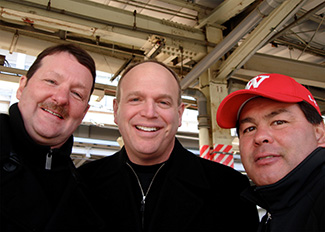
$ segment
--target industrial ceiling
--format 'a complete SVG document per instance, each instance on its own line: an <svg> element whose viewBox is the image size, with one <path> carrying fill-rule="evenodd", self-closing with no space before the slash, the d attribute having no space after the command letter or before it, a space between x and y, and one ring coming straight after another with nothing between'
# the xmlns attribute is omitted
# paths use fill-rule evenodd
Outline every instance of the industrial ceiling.
<svg viewBox="0 0 325 232"><path fill-rule="evenodd" d="M54 43L71 42L79 44L91 53L95 60L98 70L115 74L112 79L117 77L130 63L153 58L163 62L171 67L180 74L182 89L193 88L201 89L204 84L199 78L207 72L209 81L217 83L227 83L228 92L243 88L248 80L257 74L275 72L291 76L308 87L315 97L324 115L325 113L325 2L321 0L199 0L52 0L0 0L0 48L35 56L46 47ZM114 90L111 86L97 85L96 88L106 94L114 94ZM9 76L1 74L0 78L5 81Z"/></svg>
<svg viewBox="0 0 325 232"><path fill-rule="evenodd" d="M173 68L181 77L181 85L185 95L193 92L190 90L200 90L207 100L203 104L211 111L206 124L212 134L218 134L213 140L213 145L220 141L225 144L232 142L224 140L225 135L215 124L215 111L222 98L227 94L238 89L243 89L250 78L262 73L279 73L291 76L304 85L311 91L321 109L322 114L325 115L325 2L321 0L173 0L0 0L0 49L35 56L48 46L59 43L72 42L78 44L89 52L95 60L98 70L114 74L109 80L117 78L129 64L146 59L156 59ZM87 160L99 158L93 154L100 154L105 148L106 155L108 147L114 151L118 149L116 144L111 145L109 141L115 141L119 135L116 128L104 128L81 125L76 132L74 161L77 167ZM0 65L0 80L18 82L20 76L27 71ZM105 85L96 83L95 95L115 95L114 85ZM178 134L179 138L185 147L198 146L194 136ZM202 101L184 100L188 108L202 109ZM215 89L226 85L227 92L220 96L220 89ZM105 145L94 144L94 139L100 139ZM92 138L92 142L85 142L83 138Z"/></svg>

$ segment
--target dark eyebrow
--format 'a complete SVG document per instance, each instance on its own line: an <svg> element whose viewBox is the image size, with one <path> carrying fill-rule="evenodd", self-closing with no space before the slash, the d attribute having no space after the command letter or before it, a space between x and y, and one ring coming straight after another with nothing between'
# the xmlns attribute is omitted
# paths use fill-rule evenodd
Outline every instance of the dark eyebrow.
<svg viewBox="0 0 325 232"><path fill-rule="evenodd" d="M282 108L281 109L274 111L264 116L265 119L269 119L274 117L282 113L285 113L290 112L286 109ZM250 117L247 117L239 121L239 125L245 123L254 123L255 120L254 119Z"/></svg>
<svg viewBox="0 0 325 232"><path fill-rule="evenodd" d="M255 120L254 119L250 117L247 117L239 121L239 125L243 124L244 123L253 123Z"/></svg>
<svg viewBox="0 0 325 232"><path fill-rule="evenodd" d="M265 118L269 119L278 115L282 113L286 113L290 112L286 109L284 108L280 108L282 109L278 109L277 111L274 111L264 116L264 118Z"/></svg>

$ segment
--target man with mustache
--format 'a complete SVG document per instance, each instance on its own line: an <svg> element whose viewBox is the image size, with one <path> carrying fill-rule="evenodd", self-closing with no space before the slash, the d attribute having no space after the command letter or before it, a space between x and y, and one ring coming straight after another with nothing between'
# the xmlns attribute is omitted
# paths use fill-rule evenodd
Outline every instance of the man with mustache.
<svg viewBox="0 0 325 232"><path fill-rule="evenodd" d="M0 191L1 205L1 218L0 225L1 231L94 231L101 222L97 219L96 214L87 200L84 189L79 180L73 163L70 157L73 143L73 138L72 134L81 122L89 107L88 102L94 87L96 74L94 61L86 51L72 44L62 44L45 49L40 53L26 75L21 77L17 94L18 103L13 104L9 109L9 114L0 114L0 149L1 187Z"/></svg>
<svg viewBox="0 0 325 232"><path fill-rule="evenodd" d="M267 214L263 218L258 231L325 231L325 128L323 119L318 105L310 92L303 86L290 77L278 74L261 74L249 81L245 90L238 90L227 96L221 103L217 113L217 122L221 128L236 128L239 139L239 146L242 162L248 175L256 185L249 188L243 192L243 196L267 210Z"/></svg>
<svg viewBox="0 0 325 232"><path fill-rule="evenodd" d="M256 206L240 199L240 192L249 185L248 179L243 175L229 167L198 157L185 149L175 137L177 130L181 123L184 106L181 100L181 90L177 75L164 64L152 60L148 60L129 67L123 74L118 84L114 108L115 122L118 126L124 142L124 147L114 155L92 162L80 167L79 171L95 194L93 198L103 219L108 221L106 231L179 231L253 231L257 229L258 217Z"/></svg>

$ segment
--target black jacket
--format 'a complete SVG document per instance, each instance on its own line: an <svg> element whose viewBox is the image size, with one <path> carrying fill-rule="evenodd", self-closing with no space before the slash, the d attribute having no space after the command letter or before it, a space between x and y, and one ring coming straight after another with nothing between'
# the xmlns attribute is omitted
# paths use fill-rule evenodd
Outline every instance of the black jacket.
<svg viewBox="0 0 325 232"><path fill-rule="evenodd" d="M147 196L144 212L144 229L142 229L141 220L142 216L140 212L142 196L137 180L131 169L126 163L128 159L124 147L114 155L92 162L80 167L79 171L95 194L94 198L101 214L107 223L107 231L226 231L256 231L258 222L258 216L256 206L240 199L240 192L249 185L248 178L227 166L203 159L189 152L176 140L175 145L170 158L157 174Z"/></svg>
<svg viewBox="0 0 325 232"><path fill-rule="evenodd" d="M287 232L308 231L325 231L325 148L319 147L314 151L301 163L297 167L281 180L271 185L258 187L252 187L243 192L243 196L267 210L267 214L263 218L258 231L283 231Z"/></svg>
<svg viewBox="0 0 325 232"><path fill-rule="evenodd" d="M76 175L76 170L70 157L73 141L73 136L59 149L52 150L48 147L38 145L30 138L25 129L17 104L15 104L8 109L10 116L3 114L0 115L0 163L1 172L0 181L1 186L0 193L0 226L1 232L7 231L91 231L101 225L95 212L88 202L83 188ZM52 164L51 170L45 170L45 162L46 156L50 151L52 154Z"/></svg>

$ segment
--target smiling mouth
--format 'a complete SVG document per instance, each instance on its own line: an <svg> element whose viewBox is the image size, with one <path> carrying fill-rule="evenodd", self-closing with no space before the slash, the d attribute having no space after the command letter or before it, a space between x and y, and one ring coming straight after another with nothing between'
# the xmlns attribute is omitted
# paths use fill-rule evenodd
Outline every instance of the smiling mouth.
<svg viewBox="0 0 325 232"><path fill-rule="evenodd" d="M64 118L60 115L50 110L43 108L42 107L43 110L61 119L62 119Z"/></svg>
<svg viewBox="0 0 325 232"><path fill-rule="evenodd" d="M257 161L269 158L273 158L276 156L270 155L269 156L261 157L257 159Z"/></svg>
<svg viewBox="0 0 325 232"><path fill-rule="evenodd" d="M139 130L149 132L154 132L159 130L159 128L155 127L150 127L138 126L134 126Z"/></svg>

